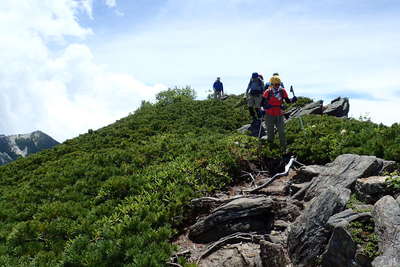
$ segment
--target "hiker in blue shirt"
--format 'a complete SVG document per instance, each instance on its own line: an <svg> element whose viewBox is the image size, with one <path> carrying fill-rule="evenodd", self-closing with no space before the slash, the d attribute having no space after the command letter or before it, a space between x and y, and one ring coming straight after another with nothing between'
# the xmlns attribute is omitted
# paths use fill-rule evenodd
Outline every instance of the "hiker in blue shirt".
<svg viewBox="0 0 400 267"><path fill-rule="evenodd" d="M245 94L246 96L249 111L251 118L252 116L253 121L255 121L259 119L261 100L262 102L262 96L264 87L264 83L263 82L260 78L258 72L253 72Z"/></svg>
<svg viewBox="0 0 400 267"><path fill-rule="evenodd" d="M220 77L217 77L217 78L213 85L214 95L214 99L221 99L223 97L224 93L223 88L223 84L220 80Z"/></svg>

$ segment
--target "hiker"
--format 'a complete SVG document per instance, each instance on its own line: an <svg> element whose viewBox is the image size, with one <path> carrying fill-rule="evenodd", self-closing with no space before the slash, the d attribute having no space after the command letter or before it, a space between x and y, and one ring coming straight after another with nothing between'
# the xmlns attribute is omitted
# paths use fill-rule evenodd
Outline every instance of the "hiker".
<svg viewBox="0 0 400 267"><path fill-rule="evenodd" d="M249 111L251 118L252 116L253 121L255 121L259 118L261 101L262 101L262 96L264 88L264 86L263 82L259 77L258 73L254 72L251 77L250 81L246 90L246 97Z"/></svg>
<svg viewBox="0 0 400 267"><path fill-rule="evenodd" d="M217 78L213 85L214 95L214 99L220 99L222 98L224 94L223 89L223 84L220 80L220 77L217 77Z"/></svg>
<svg viewBox="0 0 400 267"><path fill-rule="evenodd" d="M271 88L271 83L269 82L268 81L265 85L265 90L267 90L270 86ZM279 75L279 73L273 73L274 74L271 76L276 77L280 78ZM281 87L284 88L285 88L283 82L281 82Z"/></svg>
<svg viewBox="0 0 400 267"><path fill-rule="evenodd" d="M274 130L274 126L276 127L279 135L281 147L286 150L287 143L285 135L284 124L284 118L282 110L283 106L282 105L284 100L287 103L293 103L297 101L297 99L295 96L290 100L286 91L282 86L282 83L278 75L274 75L276 76L272 76L269 82L272 85L263 93L262 105L265 111L265 119L267 131L267 138L268 142L272 143L275 135Z"/></svg>

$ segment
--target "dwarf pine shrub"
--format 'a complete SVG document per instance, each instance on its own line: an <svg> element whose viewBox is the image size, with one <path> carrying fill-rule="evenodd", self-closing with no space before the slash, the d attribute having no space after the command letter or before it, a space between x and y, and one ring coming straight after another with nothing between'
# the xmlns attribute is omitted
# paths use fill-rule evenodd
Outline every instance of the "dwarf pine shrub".
<svg viewBox="0 0 400 267"><path fill-rule="evenodd" d="M278 147L268 147L257 139L236 133L236 129L249 121L246 105L240 97L231 96L224 101L210 100L199 101L194 99L194 92L189 88L180 89L176 88L159 94L157 104L143 102L140 108L128 116L102 129L90 131L53 148L0 167L0 265L5 266L163 266L175 249L170 241L187 217L190 200L224 188L240 176L241 163L248 161L258 162L281 156ZM399 138L400 128L397 124L390 127L349 119L341 119L323 116L306 116L304 120L305 127L304 132L295 118L286 125L290 150L304 163L321 164L332 160L341 153L355 153L373 155L399 161L400 157Z"/></svg>

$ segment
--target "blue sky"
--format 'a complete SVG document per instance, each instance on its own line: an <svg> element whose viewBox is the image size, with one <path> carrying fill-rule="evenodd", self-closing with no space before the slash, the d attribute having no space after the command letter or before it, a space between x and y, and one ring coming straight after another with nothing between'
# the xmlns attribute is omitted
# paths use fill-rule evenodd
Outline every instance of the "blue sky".
<svg viewBox="0 0 400 267"><path fill-rule="evenodd" d="M216 76L220 76L228 93L243 93L252 72L261 72L266 79L274 72L279 72L286 86L293 85L297 94L328 102L338 96L350 97L350 115L357 117L366 115L376 122L382 122L388 125L399 120L394 112L400 102L400 20L400 2L391 0L374 1L370 0L272 1L240 0L59 0L55 1L25 0L5 0L0 3L0 49L5 52L0 59L14 67L0 71L0 87L4 93L0 98L0 111L3 117L0 123L0 133L9 134L43 130L61 141L87 131L104 126L134 111L143 99L152 100L157 92L168 87L191 85L197 92L199 98L205 98Z"/></svg>
<svg viewBox="0 0 400 267"><path fill-rule="evenodd" d="M400 4L394 1L302 1L223 1L118 1L116 9L124 13L123 17L115 15L115 10L106 9L100 2L94 9L94 19L85 23L97 33L87 40L92 48L99 63L106 64L118 71L130 73L148 83L161 82L169 86L190 84L201 93L208 89L215 76L222 76L227 87L232 93L242 92L251 72L258 71L267 76L278 70L283 78L301 88L306 87L304 93L310 96L318 96L333 95L325 89L344 91L342 79L349 80L355 76L369 75L397 67L400 53L396 49L400 43L397 31L399 24L398 19ZM355 91L354 96L362 95Z"/></svg>

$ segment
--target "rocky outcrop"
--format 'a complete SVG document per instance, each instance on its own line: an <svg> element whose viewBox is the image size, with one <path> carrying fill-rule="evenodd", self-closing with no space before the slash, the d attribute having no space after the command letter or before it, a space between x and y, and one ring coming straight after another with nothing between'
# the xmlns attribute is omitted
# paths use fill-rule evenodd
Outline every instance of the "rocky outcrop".
<svg viewBox="0 0 400 267"><path fill-rule="evenodd" d="M328 167L317 165L309 165L301 168L297 171L296 175L293 176L293 182L298 183L310 182L312 179L322 173Z"/></svg>
<svg viewBox="0 0 400 267"><path fill-rule="evenodd" d="M357 249L357 245L353 240L349 232L345 228L341 227L338 227L334 229L326 250L322 256L322 267L341 266L356 266L355 264L354 257L356 253Z"/></svg>
<svg viewBox="0 0 400 267"><path fill-rule="evenodd" d="M371 176L371 177L359 179L356 182L355 187L355 191L357 194L358 198L369 204L373 204L377 201L384 196L392 193L392 189L388 185L386 182L387 176Z"/></svg>
<svg viewBox="0 0 400 267"><path fill-rule="evenodd" d="M345 98L339 97L331 101L331 103L325 106L324 109L323 114L339 117L346 117L348 116L350 105L349 107L349 102L348 98Z"/></svg>
<svg viewBox="0 0 400 267"><path fill-rule="evenodd" d="M343 98L339 97L333 100L332 100L330 104L323 106L323 101L321 100L310 103L302 107L293 107L285 111L284 113L286 121L294 118L298 118L305 115L327 115L339 117L347 117L349 110L349 102L348 98ZM252 136L257 137L264 137L266 134L266 128L264 124L260 127L259 121L253 121L252 123L243 126L237 130L238 132Z"/></svg>
<svg viewBox="0 0 400 267"><path fill-rule="evenodd" d="M378 235L380 239L379 244L379 249L382 254L376 258L372 263L372 266L377 267L383 266L392 267L396 267L400 266L400 207L399 203L393 197L389 196L385 196L376 203L374 207L373 215L375 223L375 231Z"/></svg>
<svg viewBox="0 0 400 267"><path fill-rule="evenodd" d="M10 135L11 136L0 135L0 165L2 165L15 160L20 157L25 157L31 154L47 149L51 148L59 143L49 136L40 131L36 131L30 134Z"/></svg>
<svg viewBox="0 0 400 267"><path fill-rule="evenodd" d="M319 115L322 114L323 108L323 101L321 100L319 101L318 101L307 104L303 107L295 110L290 114L290 118L295 118L306 115L317 114Z"/></svg>
<svg viewBox="0 0 400 267"><path fill-rule="evenodd" d="M334 214L343 210L348 200L349 200L351 191L347 189L340 189L333 187L328 187L315 198L304 211L303 214L298 217L289 230L287 243L289 255L293 262L297 266L312 266L316 265L318 257L321 255L330 235L327 223L330 217Z"/></svg>
<svg viewBox="0 0 400 267"><path fill-rule="evenodd" d="M192 226L189 233L189 238L193 241L200 243L206 243L218 240L220 238L236 232L255 232L264 233L272 227L273 217L274 202L271 198L260 196L262 197L250 198L244 198L236 199L216 209L209 215Z"/></svg>
<svg viewBox="0 0 400 267"><path fill-rule="evenodd" d="M184 245L184 249L200 248L188 257L189 262L196 262L201 266L260 266L323 267L337 266L360 267L370 267L373 260L375 266L399 266L400 244L400 196L396 199L387 195L372 206L353 199L349 205L353 209L345 209L351 193L356 193L355 184L358 180L362 182L368 178L381 180L373 176L382 174L383 170L392 168L394 163L371 156L345 154L338 157L331 163L322 166L316 165L304 166L297 170L289 172L269 183L273 179L263 174L271 172L261 171L257 168L251 168L252 180L243 185L238 185L226 192L217 194L216 197L205 197L192 200L191 207L199 216L196 223L188 228L188 232L180 237L179 243ZM380 237L380 249L382 254L374 260L374 248L377 244L376 234L373 232L374 226ZM262 184L267 186L255 191ZM291 197L292 193L298 190L300 191Z"/></svg>
<svg viewBox="0 0 400 267"><path fill-rule="evenodd" d="M351 154L344 154L337 157L334 162L326 164L323 168L314 169L320 173L310 182L310 184L298 192L294 196L295 199L302 199L303 197L307 201L318 195L327 187L332 186L339 189L342 188L351 188L359 177L368 177L372 175L376 175L380 173L383 167L384 160L377 158L374 156L362 156Z"/></svg>

